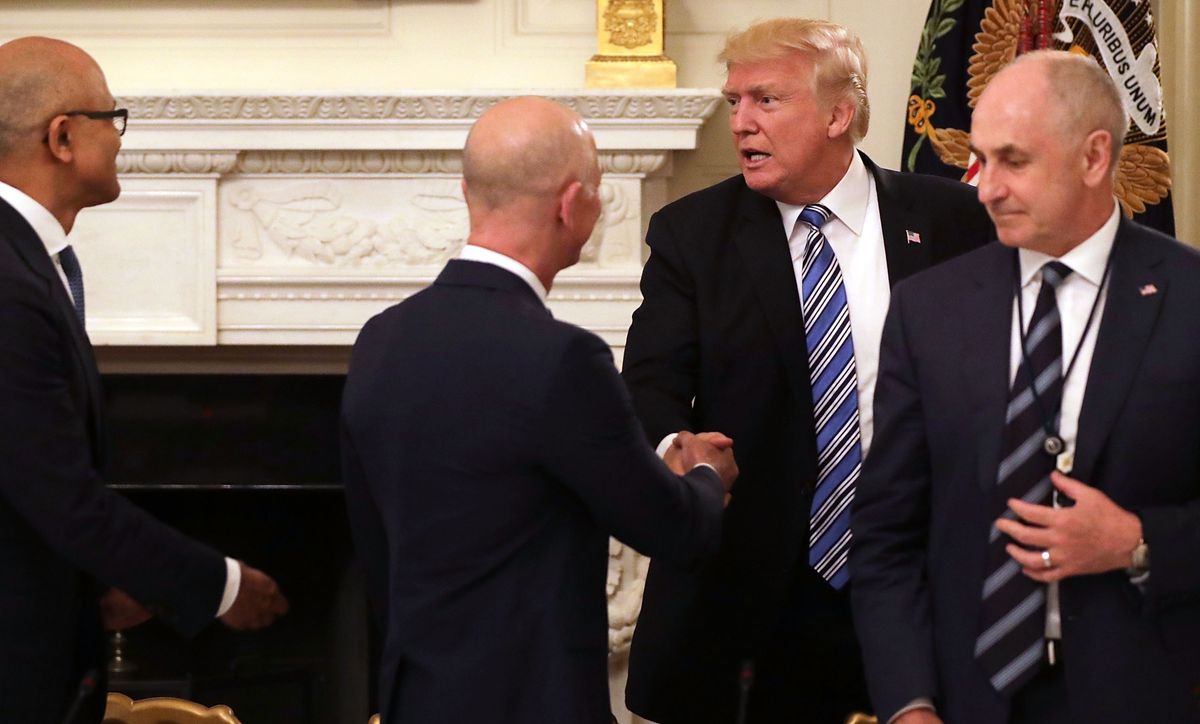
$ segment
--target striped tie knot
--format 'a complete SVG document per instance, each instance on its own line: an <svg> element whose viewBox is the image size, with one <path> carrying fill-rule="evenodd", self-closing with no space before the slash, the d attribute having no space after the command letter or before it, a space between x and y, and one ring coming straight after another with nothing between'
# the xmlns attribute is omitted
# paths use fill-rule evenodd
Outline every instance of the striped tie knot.
<svg viewBox="0 0 1200 724"><path fill-rule="evenodd" d="M800 214L799 218L814 228L820 230L828 221L832 215L831 209L819 204L812 204L804 207Z"/></svg>
<svg viewBox="0 0 1200 724"><path fill-rule="evenodd" d="M1072 269L1067 265L1058 261L1045 264L1042 268L1042 281L1053 289L1055 289L1072 273Z"/></svg>

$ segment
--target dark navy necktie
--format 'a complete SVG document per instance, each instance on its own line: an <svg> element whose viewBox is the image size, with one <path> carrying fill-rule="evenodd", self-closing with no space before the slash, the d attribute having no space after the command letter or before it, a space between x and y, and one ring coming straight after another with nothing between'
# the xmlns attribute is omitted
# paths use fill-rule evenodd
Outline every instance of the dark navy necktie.
<svg viewBox="0 0 1200 724"><path fill-rule="evenodd" d="M67 280L69 289L73 300L76 313L81 325L85 325L85 302L82 272L78 259L72 247L68 245L58 255L59 261Z"/></svg>
<svg viewBox="0 0 1200 724"><path fill-rule="evenodd" d="M1046 506L1051 501L1052 485L1049 477L1056 460L1042 448L1047 436L1045 416L1052 415L1056 427L1062 392L1062 336L1055 291L1072 270L1061 262L1050 262L1042 268L1042 283L1023 342L1024 350L1007 406L1002 452L993 502L993 517L1013 517L1006 504L1011 497ZM1005 547L1009 540L993 526L989 534L988 571L982 590L981 620L975 648L975 658L980 661L995 690L1010 696L1038 672L1044 653L1046 586L1023 575L1020 565L1007 554Z"/></svg>
<svg viewBox="0 0 1200 724"><path fill-rule="evenodd" d="M836 589L842 589L849 579L848 554L851 538L850 509L862 461L855 359L845 287L838 262L821 228L833 213L822 205L809 205L801 212L800 221L809 226L802 263L802 307L808 355L818 457L818 476L810 511L809 564Z"/></svg>

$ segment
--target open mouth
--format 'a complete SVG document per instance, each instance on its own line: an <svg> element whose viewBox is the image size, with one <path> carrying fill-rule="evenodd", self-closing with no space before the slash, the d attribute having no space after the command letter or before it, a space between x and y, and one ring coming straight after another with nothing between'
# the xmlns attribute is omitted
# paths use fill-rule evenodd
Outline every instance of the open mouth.
<svg viewBox="0 0 1200 724"><path fill-rule="evenodd" d="M741 155L744 161L753 164L762 162L769 158L771 154L751 149L741 151Z"/></svg>

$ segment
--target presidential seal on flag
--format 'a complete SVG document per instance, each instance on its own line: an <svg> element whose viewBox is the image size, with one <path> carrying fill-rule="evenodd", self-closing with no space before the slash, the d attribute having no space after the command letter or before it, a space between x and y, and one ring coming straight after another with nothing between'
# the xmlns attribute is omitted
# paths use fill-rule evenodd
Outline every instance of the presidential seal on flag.
<svg viewBox="0 0 1200 724"><path fill-rule="evenodd" d="M1115 192L1125 214L1169 234L1174 234L1170 168L1155 27L1149 3L1142 0L933 0L915 60L907 112L902 169L955 177L971 183L977 171L968 147L971 112L990 79L1019 53L1038 48L1055 48L1092 56L1110 73L1122 97L1131 119L1117 169Z"/></svg>

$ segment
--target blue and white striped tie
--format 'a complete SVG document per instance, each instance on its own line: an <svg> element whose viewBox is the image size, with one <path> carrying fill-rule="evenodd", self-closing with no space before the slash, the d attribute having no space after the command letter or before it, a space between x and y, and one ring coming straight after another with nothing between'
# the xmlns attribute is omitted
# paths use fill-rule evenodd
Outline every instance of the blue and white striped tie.
<svg viewBox="0 0 1200 724"><path fill-rule="evenodd" d="M857 379L847 297L839 265L827 240L820 229L830 219L831 211L822 205L808 205L800 215L800 220L809 225L802 265L802 306L808 355L818 456L818 476L810 512L809 564L836 589L841 590L849 579L848 554L851 539L850 510L862 460L858 407Z"/></svg>

